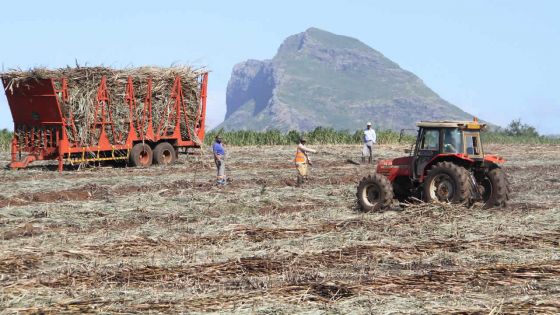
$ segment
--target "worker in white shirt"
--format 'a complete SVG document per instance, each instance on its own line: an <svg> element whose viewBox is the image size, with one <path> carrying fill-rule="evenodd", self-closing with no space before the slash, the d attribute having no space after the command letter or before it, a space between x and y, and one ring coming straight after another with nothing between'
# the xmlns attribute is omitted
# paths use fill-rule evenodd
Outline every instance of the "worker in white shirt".
<svg viewBox="0 0 560 315"><path fill-rule="evenodd" d="M362 152L362 163L365 163L365 159L367 155L369 158L369 163L372 164L373 146L376 142L376 133L374 129L372 127L372 123L368 122L364 131L364 136L363 138L364 144Z"/></svg>

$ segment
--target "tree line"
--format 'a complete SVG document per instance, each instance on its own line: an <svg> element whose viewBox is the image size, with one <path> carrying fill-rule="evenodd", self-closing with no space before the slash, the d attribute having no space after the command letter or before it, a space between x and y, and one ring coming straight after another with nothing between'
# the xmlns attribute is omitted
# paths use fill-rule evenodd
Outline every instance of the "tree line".
<svg viewBox="0 0 560 315"><path fill-rule="evenodd" d="M223 138L226 144L237 146L266 145L291 145L297 143L301 136L305 136L309 144L358 144L362 143L363 133L362 129L354 132L336 130L332 128L318 127L312 131L306 132L290 131L284 133L277 130L258 131L244 130L231 131L217 130L213 130L207 133L204 143L209 146L218 134ZM522 120L518 119L513 121L505 128L499 128L489 131L483 131L482 136L483 143L512 144L518 143L535 144L560 144L560 139L540 135L533 126L520 122ZM377 144L384 144L413 143L416 138L416 134L410 132L398 132L390 130L376 130L377 134Z"/></svg>

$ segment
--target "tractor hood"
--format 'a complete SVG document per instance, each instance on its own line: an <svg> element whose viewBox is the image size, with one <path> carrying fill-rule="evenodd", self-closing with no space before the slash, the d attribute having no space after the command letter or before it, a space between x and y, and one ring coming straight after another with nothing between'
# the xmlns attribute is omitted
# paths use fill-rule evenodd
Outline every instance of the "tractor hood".
<svg viewBox="0 0 560 315"><path fill-rule="evenodd" d="M403 157L392 159L381 160L378 162L376 172L385 176L390 180L394 180L398 176L411 176L411 165L413 158L412 156L406 156L408 157Z"/></svg>
<svg viewBox="0 0 560 315"><path fill-rule="evenodd" d="M414 158L411 156L405 156L407 157L403 157L392 159L379 160L378 163L378 168L381 166L400 166L404 165L409 166Z"/></svg>
<svg viewBox="0 0 560 315"><path fill-rule="evenodd" d="M407 157L403 157L397 158L392 160L392 164L395 165L405 165L409 166L412 162L413 158L412 156L405 156Z"/></svg>

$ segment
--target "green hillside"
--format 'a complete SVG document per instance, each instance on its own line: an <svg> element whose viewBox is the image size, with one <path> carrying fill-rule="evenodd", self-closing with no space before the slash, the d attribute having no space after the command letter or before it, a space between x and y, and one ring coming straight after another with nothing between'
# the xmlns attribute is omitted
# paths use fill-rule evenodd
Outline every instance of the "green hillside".
<svg viewBox="0 0 560 315"><path fill-rule="evenodd" d="M354 130L370 119L378 128L398 130L402 128L413 128L416 121L421 120L446 119L471 119L472 116L442 99L430 89L415 75L403 69L380 53L354 38L337 35L311 27L305 32L288 37L282 44L273 59L263 61L251 60L235 65L228 87L226 119L219 127L231 130L247 129L256 130L276 129L283 130L311 130L318 126L329 127L341 130Z"/></svg>

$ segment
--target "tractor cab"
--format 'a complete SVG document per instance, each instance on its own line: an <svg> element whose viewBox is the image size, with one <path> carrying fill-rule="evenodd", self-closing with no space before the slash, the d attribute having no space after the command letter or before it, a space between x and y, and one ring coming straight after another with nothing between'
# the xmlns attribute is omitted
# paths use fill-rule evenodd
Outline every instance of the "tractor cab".
<svg viewBox="0 0 560 315"><path fill-rule="evenodd" d="M420 122L416 124L419 127L417 140L414 149L412 163L412 178L422 178L425 172L426 167L437 158L442 159L451 159L456 160L467 159L470 161L483 161L484 157L483 148L480 139L480 132L487 126L484 124L480 124L475 120L471 122L449 121Z"/></svg>

